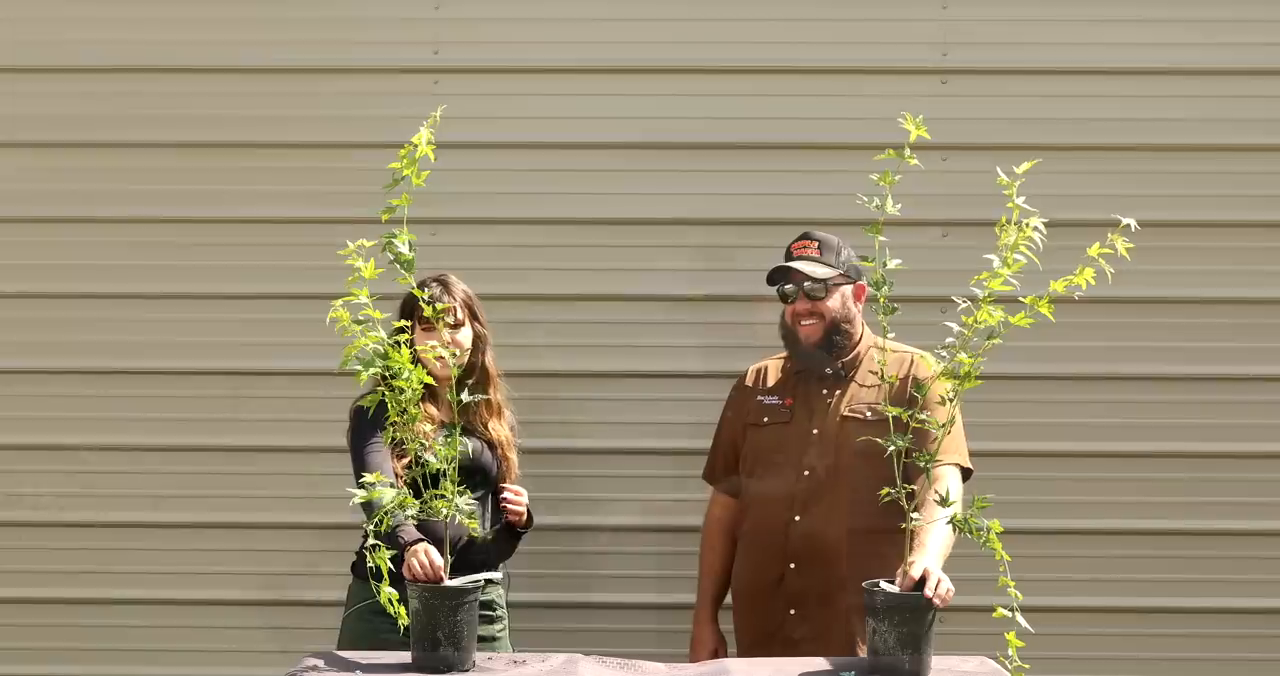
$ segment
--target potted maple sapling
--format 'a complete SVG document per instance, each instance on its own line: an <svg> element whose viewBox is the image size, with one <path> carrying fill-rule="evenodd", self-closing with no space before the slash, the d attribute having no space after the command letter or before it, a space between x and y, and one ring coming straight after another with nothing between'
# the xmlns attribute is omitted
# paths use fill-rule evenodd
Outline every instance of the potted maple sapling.
<svg viewBox="0 0 1280 676"><path fill-rule="evenodd" d="M460 484L459 463L462 453L470 451L455 427L438 435L425 418L422 403L425 389L436 384L419 355L446 364L453 376L445 389L454 420L460 419L458 409L481 397L456 390L463 364L460 353L439 343L414 346L409 321L384 322L390 316L377 307L378 299L369 289L382 273L374 250L399 273L396 283L418 296L425 320L435 322L443 341L447 341L448 306L430 302L415 283L416 248L407 224L413 189L424 186L430 171L421 168L422 158L435 162L435 132L443 107L435 111L389 165L393 176L384 189L395 194L380 212L382 223L401 213L401 226L383 234L378 242L360 239L339 252L351 269L344 297L332 301L328 318L347 341L339 368L350 369L367 393L356 404L363 407L385 406L383 441L404 463L397 478L365 473L354 492L353 504L360 504L364 513L364 550L370 583L381 606L395 619L401 630L409 629L412 666L433 674L472 670L477 646L479 595L484 579L500 579L500 573L483 573L454 579L449 573L454 556L447 537L440 546L446 580L439 585L406 581L407 603L390 583L393 548L389 543L392 530L400 524L434 520L465 524L474 536L479 534L477 507L469 491Z"/></svg>
<svg viewBox="0 0 1280 676"><path fill-rule="evenodd" d="M898 377L889 373L884 350L877 350L878 373L885 395L882 404L889 432L879 439L892 466L894 481L880 492L881 504L894 506L903 514L902 562L910 562L922 528L945 520L957 535L970 539L995 558L999 585L1010 601L995 604L994 617L1009 619L1013 626L1003 634L1006 646L999 658L1013 676L1023 676L1030 665L1022 661L1017 650L1025 646L1017 630L1032 630L1021 609L1023 596L1016 587L998 519L983 516L992 503L989 495L974 495L966 509L943 490L934 490L932 469L939 463L939 447L957 420L965 393L980 384L984 361L1012 328L1029 328L1042 317L1054 321L1054 300L1069 294L1076 298L1097 281L1100 269L1110 281L1116 256L1127 260L1133 245L1124 233L1139 230L1135 220L1118 216L1119 224L1102 239L1089 246L1072 272L1049 282L1043 291L1019 296L1025 266L1035 263L1047 240L1047 222L1020 192L1024 174L1040 161L1034 159L1011 169L1012 178L998 167L996 180L1007 200L1004 213L995 225L995 249L982 257L991 263L972 278L969 297L954 296L960 320L945 323L952 335L926 356L932 367L930 377L912 380L908 388L898 387ZM925 676L930 673L936 607L919 589L897 589L894 577L863 582L868 653L874 673ZM893 283L888 271L903 268L901 260L890 257L883 226L887 216L901 213L892 195L904 165L921 166L912 146L919 137L930 138L923 119L904 112L899 124L910 134L901 148L890 148L875 159L896 160L896 168L871 175L882 194L871 199L860 195L860 202L878 214L877 220L863 229L874 242L874 254L862 259L869 266L868 287L874 295L882 342L893 338L890 322L900 309L892 300ZM926 407L943 413L931 416ZM932 394L937 400L923 405ZM922 477L913 482L908 473Z"/></svg>

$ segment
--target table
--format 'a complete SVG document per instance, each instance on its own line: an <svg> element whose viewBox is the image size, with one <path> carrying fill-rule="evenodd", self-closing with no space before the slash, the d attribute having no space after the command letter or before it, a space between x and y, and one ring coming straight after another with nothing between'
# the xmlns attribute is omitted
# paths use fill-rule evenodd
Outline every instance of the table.
<svg viewBox="0 0 1280 676"><path fill-rule="evenodd" d="M475 669L469 673L478 675L528 676L614 676L619 674L666 676L870 676L864 658L731 658L693 664L664 663L565 653L477 653ZM323 652L308 655L286 676L417 676L410 663L408 652ZM934 656L931 676L1007 676L1007 672L990 658L976 656Z"/></svg>

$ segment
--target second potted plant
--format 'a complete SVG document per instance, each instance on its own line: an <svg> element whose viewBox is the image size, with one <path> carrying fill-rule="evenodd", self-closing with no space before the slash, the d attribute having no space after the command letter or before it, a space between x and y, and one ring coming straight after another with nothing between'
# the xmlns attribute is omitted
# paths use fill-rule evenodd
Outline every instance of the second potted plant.
<svg viewBox="0 0 1280 676"><path fill-rule="evenodd" d="M1124 234L1139 229L1135 220L1118 216L1119 226L1088 248L1073 272L1049 282L1045 290L1017 297L1016 311L1008 310L1006 292L1020 292L1023 271L1043 249L1047 236L1046 222L1019 192L1023 175L1039 161L1033 160L1012 169L1013 178L997 167L997 181L1007 199L1007 212L995 226L995 250L983 257L991 264L972 278L969 297L953 296L960 320L946 323L953 334L927 356L933 367L929 378L912 382L906 397L894 397L894 377L887 372L883 350L877 360L885 395L881 408L890 430L879 441L894 469L894 483L880 491L881 504L892 504L903 513L903 566L911 561L917 533L923 527L945 520L956 534L974 541L995 558L999 585L1010 601L995 605L993 616L1011 620L1015 626L1003 634L1007 649L998 657L1013 676L1023 676L1028 667L1017 651L1026 644L1017 636L1019 628L1032 631L1021 610L1022 594L1016 587L1001 537L1002 523L982 515L992 503L988 495L975 495L965 509L945 491L935 491L931 480L939 455L939 445L955 424L965 392L980 384L984 362L1010 329L1030 327L1042 317L1054 321L1054 300L1068 294L1078 298L1104 272L1110 281L1116 256L1126 259L1133 245ZM875 673L902 676L927 676L931 669L935 606L919 589L898 589L893 578L864 581L868 656ZM889 321L900 309L892 300L893 283L887 271L903 268L901 260L890 257L883 232L886 216L900 213L892 194L904 165L921 166L911 145L920 137L930 138L923 119L905 112L899 123L910 135L901 148L890 148L875 159L897 160L895 169L871 176L883 194L859 200L879 216L865 231L874 242L874 254L862 259L871 269L867 279L884 341L894 338ZM909 479L909 472L921 476L920 485ZM944 411L940 416L929 415L925 408Z"/></svg>

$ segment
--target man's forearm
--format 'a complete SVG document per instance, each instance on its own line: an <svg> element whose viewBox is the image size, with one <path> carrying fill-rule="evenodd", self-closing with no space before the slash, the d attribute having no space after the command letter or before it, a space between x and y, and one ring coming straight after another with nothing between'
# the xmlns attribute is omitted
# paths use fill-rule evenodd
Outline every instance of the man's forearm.
<svg viewBox="0 0 1280 676"><path fill-rule="evenodd" d="M941 565L948 557L954 542L954 533L949 523L949 515L934 515L928 509L924 513L925 523L915 531L911 559L918 561L927 561ZM935 506L935 511L943 512Z"/></svg>
<svg viewBox="0 0 1280 676"><path fill-rule="evenodd" d="M731 573L736 549L736 526L738 505L736 499L713 490L704 519L699 554L697 589L694 616L695 622L718 622L719 612L729 590Z"/></svg>
<svg viewBox="0 0 1280 676"><path fill-rule="evenodd" d="M951 516L959 510L963 497L963 485L958 468L953 465L935 467L933 486L929 487L924 476L916 482L916 495L925 495L916 510L922 515L922 525L915 530L911 558L916 561L926 561L940 565L948 558L956 537L950 523ZM952 504L945 508L937 504L938 495L948 496Z"/></svg>

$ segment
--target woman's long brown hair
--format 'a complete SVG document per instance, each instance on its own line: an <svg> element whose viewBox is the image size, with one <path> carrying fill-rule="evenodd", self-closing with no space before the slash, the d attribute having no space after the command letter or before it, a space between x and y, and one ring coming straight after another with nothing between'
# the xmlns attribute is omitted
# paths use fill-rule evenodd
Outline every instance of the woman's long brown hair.
<svg viewBox="0 0 1280 676"><path fill-rule="evenodd" d="M479 299L471 289L455 276L444 273L420 279L415 286L426 294L425 302L451 305L450 311L459 311L465 315L472 330L473 338L469 356L459 376L458 388L484 397L461 406L459 411L460 423L471 432L480 436L492 447L498 461L500 483L513 483L519 476L516 439L511 425L514 419L505 392L505 383L494 359L488 323ZM422 304L414 293L408 292L399 304L398 320L410 322L409 327L397 327L396 332L410 332L423 321ZM437 423L435 407L429 397L423 402L426 422L433 426ZM398 476L408 459L392 448L395 468Z"/></svg>

